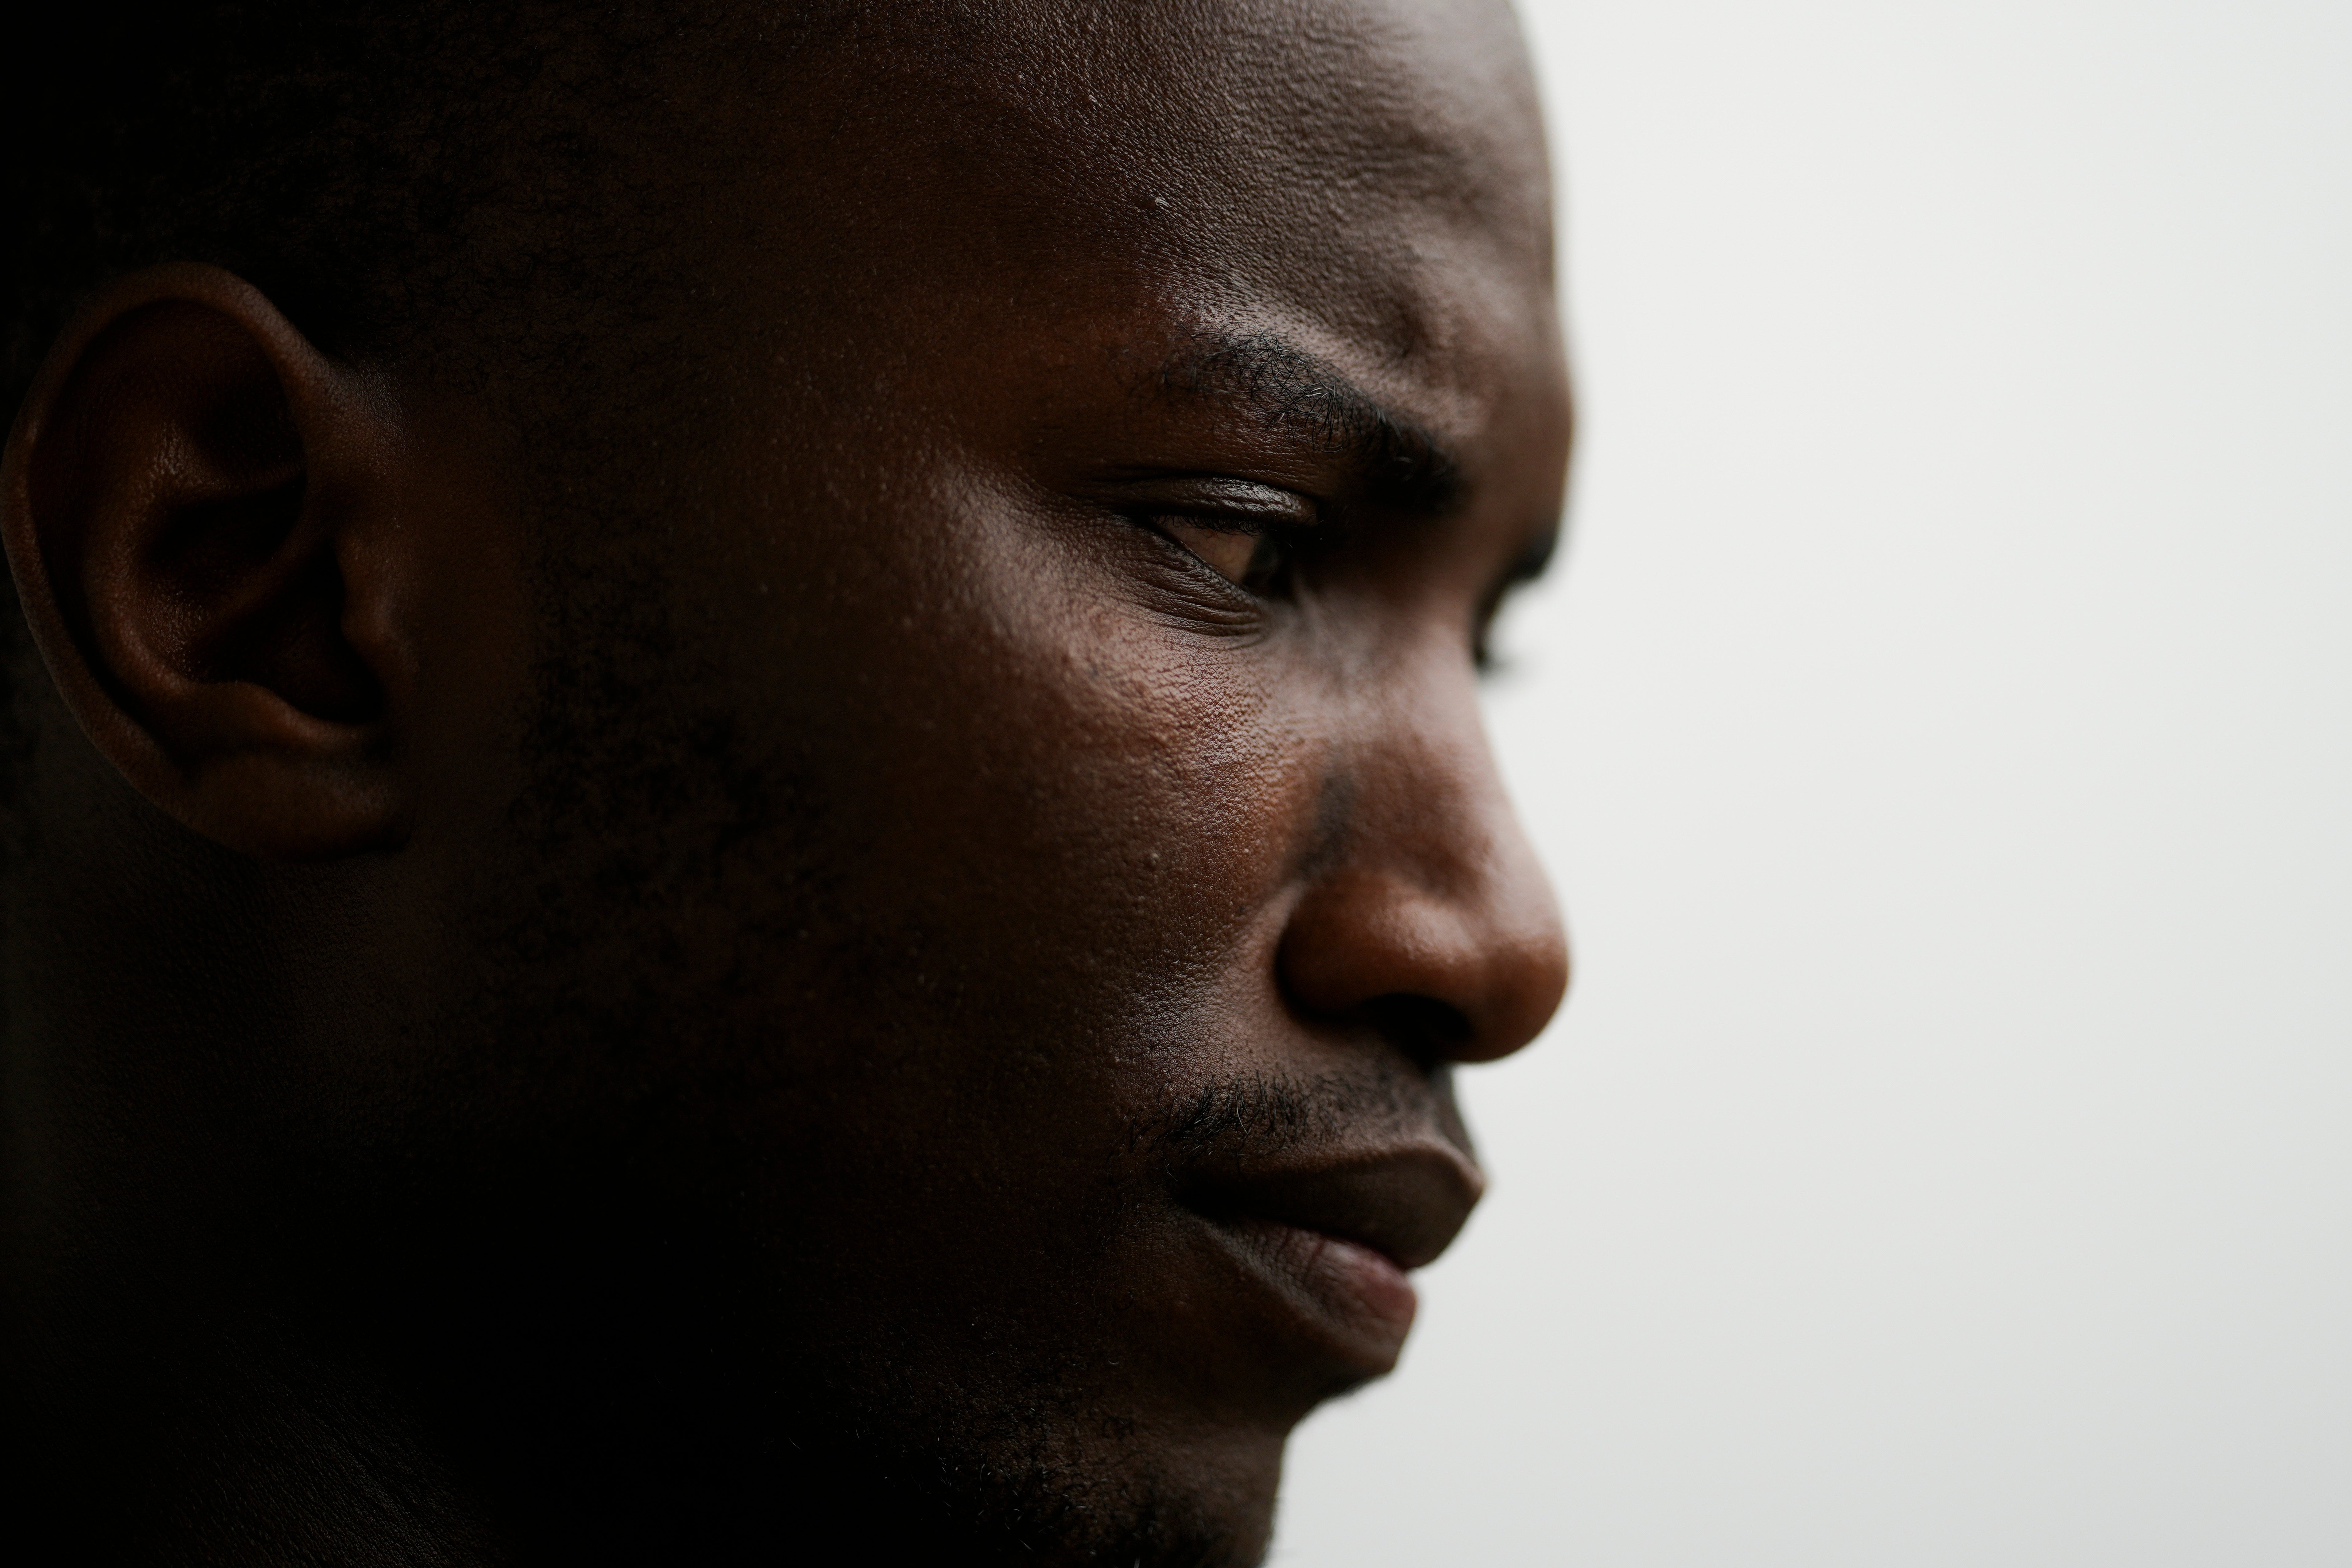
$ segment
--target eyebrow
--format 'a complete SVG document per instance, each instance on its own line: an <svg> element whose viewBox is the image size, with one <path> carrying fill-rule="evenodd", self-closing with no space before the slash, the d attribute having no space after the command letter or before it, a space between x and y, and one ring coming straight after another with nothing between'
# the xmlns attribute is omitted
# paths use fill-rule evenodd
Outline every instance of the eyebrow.
<svg viewBox="0 0 2352 1568"><path fill-rule="evenodd" d="M1273 333L1202 336L1166 362L1159 377L1163 394L1243 403L1256 412L1268 428L1298 433L1317 453L1347 458L1369 500L1381 506L1426 515L1445 512L1461 501L1464 486L1460 463L1433 432L1384 405L1324 362Z"/></svg>

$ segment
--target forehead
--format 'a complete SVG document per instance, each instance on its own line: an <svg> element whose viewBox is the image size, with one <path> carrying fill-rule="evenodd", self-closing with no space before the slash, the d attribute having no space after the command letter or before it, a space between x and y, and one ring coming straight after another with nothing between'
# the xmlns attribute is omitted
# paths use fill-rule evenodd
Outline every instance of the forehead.
<svg viewBox="0 0 2352 1568"><path fill-rule="evenodd" d="M1030 5L980 21L952 10L921 14L919 43L887 59L874 85L922 104L908 150L992 195L1026 196L1085 234L1130 236L1139 216L1159 227L1163 254L1240 268L1244 280L1271 285L1268 268L1326 237L1362 239L1378 226L1454 226L1542 260L1549 226L1540 133L1518 37L1507 9L1483 0L1196 0L1138 5Z"/></svg>
<svg viewBox="0 0 2352 1568"><path fill-rule="evenodd" d="M966 337L988 322L1146 325L1160 317L1167 331L1272 331L1376 382L1408 367L1443 401L1452 362L1526 346L1538 361L1551 353L1549 183L1533 89L1508 7L1487 0L1168 0L1107 5L1093 0L929 5L866 12L834 44L803 59L789 92L759 94L747 134L776 150L774 179L752 181L751 220L776 242L763 250L767 286L797 295L831 323L952 318Z"/></svg>

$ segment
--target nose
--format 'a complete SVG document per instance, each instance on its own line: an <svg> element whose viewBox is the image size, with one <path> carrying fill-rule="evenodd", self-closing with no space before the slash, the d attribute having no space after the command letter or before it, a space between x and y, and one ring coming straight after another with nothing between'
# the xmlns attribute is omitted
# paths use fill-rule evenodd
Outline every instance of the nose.
<svg viewBox="0 0 2352 1568"><path fill-rule="evenodd" d="M1569 953L1559 907L1503 789L1468 682L1447 682L1420 701L1394 698L1335 753L1324 790L1324 823L1307 885L1283 932L1277 958L1282 984L1293 1005L1312 1016L1371 1025L1431 1060L1485 1061L1505 1057L1534 1040L1557 1010L1569 980Z"/></svg>

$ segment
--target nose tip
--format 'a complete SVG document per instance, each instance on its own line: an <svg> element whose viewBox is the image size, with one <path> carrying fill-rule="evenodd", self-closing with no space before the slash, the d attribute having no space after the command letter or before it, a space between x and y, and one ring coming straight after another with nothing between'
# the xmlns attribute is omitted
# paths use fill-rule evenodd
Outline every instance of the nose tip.
<svg viewBox="0 0 2352 1568"><path fill-rule="evenodd" d="M1490 866L1465 885L1444 886L1401 867L1357 866L1331 870L1308 889L1285 931L1279 960L1285 986L1296 1004L1315 1014L1371 1023L1391 1036L1407 1035L1420 1051L1437 1059L1468 1062L1497 1060L1536 1039L1565 996L1570 957L1562 921L1548 884L1528 855L1517 866Z"/></svg>
<svg viewBox="0 0 2352 1568"><path fill-rule="evenodd" d="M1433 638L1426 660L1407 664L1391 688L1369 687L1343 739L1326 754L1313 845L1300 869L1306 880L1279 940L1280 981L1293 1005L1308 1013L1377 1028L1428 1063L1494 1061L1530 1044L1554 1016L1565 994L1570 962L1559 904L1504 789L1458 650Z"/></svg>

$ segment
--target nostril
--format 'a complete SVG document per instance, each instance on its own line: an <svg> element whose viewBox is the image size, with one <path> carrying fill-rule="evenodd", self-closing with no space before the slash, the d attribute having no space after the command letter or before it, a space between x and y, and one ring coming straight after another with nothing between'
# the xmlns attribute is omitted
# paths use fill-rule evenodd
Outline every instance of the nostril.
<svg viewBox="0 0 2352 1568"><path fill-rule="evenodd" d="M1375 1028L1415 1058L1475 1062L1499 1059L1530 1042L1556 1009L1565 984L1566 941L1548 886L1525 853L1473 855L1481 844L1510 850L1515 840L1487 833L1440 861L1427 845L1419 849L1428 867L1398 862L1397 851L1366 847L1319 870L1289 915L1276 953L1276 984L1302 1016Z"/></svg>
<svg viewBox="0 0 2352 1568"><path fill-rule="evenodd" d="M1475 1032L1469 1019L1460 1009L1430 996L1401 993L1380 995L1362 1005L1360 1012L1389 1043L1427 1071L1457 1058L1472 1043Z"/></svg>

